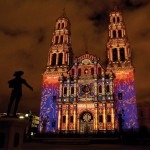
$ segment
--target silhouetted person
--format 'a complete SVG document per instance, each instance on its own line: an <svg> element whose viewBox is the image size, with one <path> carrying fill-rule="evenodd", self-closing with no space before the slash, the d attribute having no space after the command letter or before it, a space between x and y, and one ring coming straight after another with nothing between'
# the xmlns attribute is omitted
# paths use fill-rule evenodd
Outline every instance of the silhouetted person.
<svg viewBox="0 0 150 150"><path fill-rule="evenodd" d="M22 71L16 71L14 74L15 78L9 81L8 80L9 86L9 88L13 88L11 94L10 101L8 105L7 115L9 116L12 105L15 100L15 103L13 115L16 116L17 108L18 110L18 105L20 101L22 94L22 84L23 84L25 85L33 91L33 88L22 78L20 77L25 73Z"/></svg>

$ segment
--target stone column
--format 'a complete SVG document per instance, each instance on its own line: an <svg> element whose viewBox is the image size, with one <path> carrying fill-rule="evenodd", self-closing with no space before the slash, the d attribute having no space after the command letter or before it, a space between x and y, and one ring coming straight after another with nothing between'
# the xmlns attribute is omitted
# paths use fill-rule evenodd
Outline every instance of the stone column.
<svg viewBox="0 0 150 150"><path fill-rule="evenodd" d="M105 100L105 85L104 81L105 83L104 74L103 72L102 77L102 93L103 99L101 100Z"/></svg>
<svg viewBox="0 0 150 150"><path fill-rule="evenodd" d="M62 109L60 104L59 104L58 117L58 129L60 132L61 128L61 109Z"/></svg>
<svg viewBox="0 0 150 150"><path fill-rule="evenodd" d="M69 119L69 105L67 103L66 108L66 126L65 124L66 128L66 134L68 131L68 125L69 121L68 123Z"/></svg>
<svg viewBox="0 0 150 150"><path fill-rule="evenodd" d="M63 54L62 59L62 63L64 66L65 62L65 56L66 52L64 52L66 51L62 52L62 56Z"/></svg>
<svg viewBox="0 0 150 150"><path fill-rule="evenodd" d="M111 116L112 120L111 118L112 122L112 128L114 131L114 111L113 102L111 105Z"/></svg>
<svg viewBox="0 0 150 150"><path fill-rule="evenodd" d="M120 51L117 47L117 52L118 60L120 60Z"/></svg>
<svg viewBox="0 0 150 150"><path fill-rule="evenodd" d="M77 98L77 81L75 77L74 82L74 102L76 102Z"/></svg>
<svg viewBox="0 0 150 150"><path fill-rule="evenodd" d="M106 106L107 105L103 104L103 118L104 130L106 130Z"/></svg>
<svg viewBox="0 0 150 150"><path fill-rule="evenodd" d="M113 51L111 47L111 50L109 47L109 52L110 56L109 54L110 58L110 61L113 61L112 54Z"/></svg>
<svg viewBox="0 0 150 150"><path fill-rule="evenodd" d="M98 127L98 105L99 104L95 103L95 129L97 133Z"/></svg>
<svg viewBox="0 0 150 150"><path fill-rule="evenodd" d="M69 102L70 94L70 75L68 75L67 80L67 102Z"/></svg>
<svg viewBox="0 0 150 150"><path fill-rule="evenodd" d="M76 105L75 103L73 106L73 123L74 127L73 128L75 132L76 130L77 119L76 112L76 108L77 110Z"/></svg>
<svg viewBox="0 0 150 150"><path fill-rule="evenodd" d="M59 55L60 54L56 53L56 65L58 65L58 59Z"/></svg>
<svg viewBox="0 0 150 150"><path fill-rule="evenodd" d="M80 120L79 120L79 116L77 117L77 132L79 132L80 128L79 128L79 122ZM78 114L77 114L78 115Z"/></svg>
<svg viewBox="0 0 150 150"><path fill-rule="evenodd" d="M126 47L124 47L125 59L128 59L127 49L127 45Z"/></svg>

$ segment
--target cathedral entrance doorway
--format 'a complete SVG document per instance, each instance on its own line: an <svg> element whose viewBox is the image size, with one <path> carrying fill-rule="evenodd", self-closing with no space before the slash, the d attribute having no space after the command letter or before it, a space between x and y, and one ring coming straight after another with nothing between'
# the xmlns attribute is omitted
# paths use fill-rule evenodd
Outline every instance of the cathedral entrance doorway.
<svg viewBox="0 0 150 150"><path fill-rule="evenodd" d="M89 134L93 133L94 128L93 123L93 117L92 113L91 113L87 111L85 112L83 112L80 117L80 129L79 129L81 134Z"/></svg>

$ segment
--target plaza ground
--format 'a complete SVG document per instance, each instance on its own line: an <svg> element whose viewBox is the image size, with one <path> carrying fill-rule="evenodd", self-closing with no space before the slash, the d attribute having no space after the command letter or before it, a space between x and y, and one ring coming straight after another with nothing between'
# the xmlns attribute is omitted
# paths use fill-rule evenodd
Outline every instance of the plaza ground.
<svg viewBox="0 0 150 150"><path fill-rule="evenodd" d="M24 143L23 147L21 148L24 150L31 150L35 149L38 150L69 150L111 150L109 149L118 150L148 150L150 149L150 145L149 140L147 141L138 141L130 143L123 143L120 139L114 138L106 138L108 139L102 138L63 138L38 138L40 139L35 139Z"/></svg>
<svg viewBox="0 0 150 150"><path fill-rule="evenodd" d="M111 150L109 149L118 150L149 150L150 148L150 146L148 145L129 145L113 144L79 144L75 145L69 144L59 144L53 143L55 144L41 143L26 143L25 145L24 143L23 150L34 150L32 149L41 150Z"/></svg>

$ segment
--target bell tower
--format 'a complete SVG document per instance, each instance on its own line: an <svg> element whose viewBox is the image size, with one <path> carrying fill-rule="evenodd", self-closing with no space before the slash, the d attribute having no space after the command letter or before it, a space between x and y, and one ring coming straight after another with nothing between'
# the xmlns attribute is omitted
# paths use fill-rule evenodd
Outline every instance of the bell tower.
<svg viewBox="0 0 150 150"><path fill-rule="evenodd" d="M109 32L108 36L107 47L107 60L108 58L107 70L113 72L115 76L114 83L114 89L115 109L115 115L116 113L115 120L115 128L119 128L120 124L122 124L122 128L125 129L138 128L137 115L136 95L134 81L134 68L131 61L131 53L130 44L127 36L125 22L124 24L123 16L121 12L115 8L114 11L110 12L109 16L110 22L108 28L108 32ZM119 116L123 117L122 118L122 122L119 122Z"/></svg>
<svg viewBox="0 0 150 150"><path fill-rule="evenodd" d="M114 66L112 67L116 67L119 65L117 64L122 65L126 64L128 67L131 66L131 57L130 48L130 44L127 37L126 31L126 27L124 23L122 13L116 9L112 12L111 12L109 16L110 16L109 33L109 38L107 44L107 49L108 61L109 65Z"/></svg>
<svg viewBox="0 0 150 150"><path fill-rule="evenodd" d="M65 11L64 11L61 17L59 17L56 21L55 28L53 34L52 41L52 45L49 52L48 57L47 69L52 69L52 70L57 68L59 70L57 71L62 71L66 70L70 66L72 62L73 56L71 45L71 34L70 29L71 25L69 20L67 16L66 15Z"/></svg>
<svg viewBox="0 0 150 150"><path fill-rule="evenodd" d="M52 43L48 54L48 60L46 68L44 74L43 72L42 92L41 96L40 117L40 122L39 129L41 133L51 132L55 132L58 128L58 111L57 104L59 96L60 90L60 84L59 79L62 74L66 74L72 62L73 55L71 45L71 30L70 32L71 25L69 20L65 13L65 11L63 11L63 13L56 21L55 27L53 33L52 39Z"/></svg>

